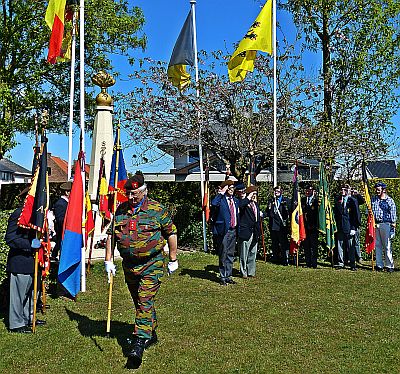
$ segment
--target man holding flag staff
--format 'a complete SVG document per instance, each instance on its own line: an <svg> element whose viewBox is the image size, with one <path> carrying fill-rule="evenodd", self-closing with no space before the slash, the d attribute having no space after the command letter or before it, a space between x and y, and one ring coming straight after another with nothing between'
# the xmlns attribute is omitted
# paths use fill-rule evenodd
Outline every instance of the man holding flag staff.
<svg viewBox="0 0 400 374"><path fill-rule="evenodd" d="M122 259L122 265L126 282L136 308L133 347L128 356L127 368L138 368L141 364L144 349L157 342L156 328L157 322L154 304L154 298L160 286L164 267L164 255L162 250L167 240L169 251L168 274L172 273L178 269L177 252L177 231L167 210L159 203L147 198L147 189L142 172L137 172L134 176L128 179L125 185L126 194L128 201L124 202L117 208L114 219L114 232L109 228L105 261L105 268L108 276L115 275L116 269L112 261L112 235L113 235Z"/></svg>

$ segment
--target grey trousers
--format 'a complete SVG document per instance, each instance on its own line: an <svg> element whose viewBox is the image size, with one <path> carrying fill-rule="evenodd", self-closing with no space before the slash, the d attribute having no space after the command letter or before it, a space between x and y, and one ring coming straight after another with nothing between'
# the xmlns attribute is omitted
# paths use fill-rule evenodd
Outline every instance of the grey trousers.
<svg viewBox="0 0 400 374"><path fill-rule="evenodd" d="M219 266L220 276L221 280L225 281L231 277L232 273L234 258L234 254L236 242L236 230L229 230L223 238L219 251Z"/></svg>
<svg viewBox="0 0 400 374"><path fill-rule="evenodd" d="M32 320L33 312L33 274L24 274L10 273L10 295L9 318L9 329L13 329L29 325Z"/></svg>
<svg viewBox="0 0 400 374"><path fill-rule="evenodd" d="M383 259L383 254L385 258L385 264L387 268L394 269L394 265L391 246L390 235L390 223L380 223L376 225L375 233L376 239L376 266L382 268L383 268L384 264Z"/></svg>
<svg viewBox="0 0 400 374"><path fill-rule="evenodd" d="M243 277L251 276L255 276L256 266L256 259L258 243L256 239L254 238L254 234L253 233L248 241L243 240L239 241L240 255L240 270Z"/></svg>

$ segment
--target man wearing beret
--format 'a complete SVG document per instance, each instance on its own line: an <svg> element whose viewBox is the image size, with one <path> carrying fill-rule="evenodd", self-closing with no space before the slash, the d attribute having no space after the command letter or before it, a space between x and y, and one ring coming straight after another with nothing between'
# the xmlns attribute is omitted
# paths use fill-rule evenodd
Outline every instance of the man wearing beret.
<svg viewBox="0 0 400 374"><path fill-rule="evenodd" d="M378 182L375 186L376 191L376 195L372 197L371 202L376 225L375 233L376 243L376 271L382 271L384 266L383 253L385 257L385 266L388 272L394 272L394 265L391 246L391 240L394 236L397 217L396 214L396 206L392 198L386 194L386 184L382 182Z"/></svg>
<svg viewBox="0 0 400 374"><path fill-rule="evenodd" d="M112 260L111 236L114 235L118 250L122 258L122 265L126 282L136 308L133 345L132 349L128 356L127 368L137 368L141 365L144 349L157 342L156 328L157 322L154 304L154 299L160 286L164 268L164 259L163 248L167 240L169 251L168 274L172 274L178 267L177 254L177 231L167 210L159 203L147 197L147 189L142 172L137 173L126 181L125 188L128 201L121 203L115 213L115 232L109 229L108 233L105 263L105 268L109 278L111 272L114 276L116 270Z"/></svg>
<svg viewBox="0 0 400 374"><path fill-rule="evenodd" d="M304 249L305 259L307 267L311 268L317 268L318 248L318 200L315 196L315 192L313 186L309 184L305 184L305 196L301 200L303 214L304 220L304 224L306 232L306 238L301 244Z"/></svg>
<svg viewBox="0 0 400 374"><path fill-rule="evenodd" d="M220 283L223 286L236 283L231 279L234 259L234 254L236 242L236 234L239 221L238 208L239 200L234 196L234 182L231 180L225 180L220 186L217 194L212 201L211 204L214 208L216 212L215 217L215 221L213 227L213 231L214 239L217 241L216 246L218 247L219 261Z"/></svg>
<svg viewBox="0 0 400 374"><path fill-rule="evenodd" d="M254 277L256 270L256 261L258 242L260 231L260 219L261 221L260 210L257 201L257 186L249 186L245 191L246 197L240 200L239 201L239 213L240 221L238 233L240 257L240 270L243 278Z"/></svg>
<svg viewBox="0 0 400 374"><path fill-rule="evenodd" d="M286 267L288 264L289 245L288 234L289 220L291 209L291 202L287 197L283 196L282 191L280 186L276 186L274 189L274 197L268 201L267 208L267 216L269 219L269 228L271 237L272 251L273 256L272 261L276 263L280 263Z"/></svg>

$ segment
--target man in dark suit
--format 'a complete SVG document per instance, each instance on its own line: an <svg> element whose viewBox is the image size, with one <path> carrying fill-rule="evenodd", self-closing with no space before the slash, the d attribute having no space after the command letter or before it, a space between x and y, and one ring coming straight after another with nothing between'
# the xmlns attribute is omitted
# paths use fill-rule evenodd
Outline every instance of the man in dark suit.
<svg viewBox="0 0 400 374"><path fill-rule="evenodd" d="M288 236L289 220L291 209L291 203L289 199L283 196L280 186L276 186L274 189L274 197L268 201L266 214L269 219L269 228L271 237L272 251L273 256L272 261L276 263L280 263L285 266L288 266L289 243Z"/></svg>
<svg viewBox="0 0 400 374"><path fill-rule="evenodd" d="M56 202L53 207L53 211L55 218L55 223L54 227L56 234L56 243L51 255L52 259L56 260L58 255L61 250L62 235L65 216L68 204L70 192L72 187L72 182L66 182L61 184L60 188L63 192L63 194Z"/></svg>
<svg viewBox="0 0 400 374"><path fill-rule="evenodd" d="M337 242L337 268L344 268L344 264L345 262L344 257L347 253L347 256L351 270L356 271L355 256L355 249L352 238L355 234L359 226L356 204L354 198L350 196L350 188L348 184L344 184L341 189L341 194L336 199L333 210L337 227L337 232L336 236Z"/></svg>
<svg viewBox="0 0 400 374"><path fill-rule="evenodd" d="M306 236L305 240L301 244L304 250L306 266L310 268L317 268L318 248L318 200L315 195L315 190L311 184L306 184L304 189L305 195L301 200L305 228L306 232Z"/></svg>
<svg viewBox="0 0 400 374"><path fill-rule="evenodd" d="M240 223L238 232L240 259L240 270L243 278L251 277L255 277L258 241L260 233L260 210L256 200L257 200L257 187L251 186L245 190L246 197L240 200L239 201L239 211Z"/></svg>
<svg viewBox="0 0 400 374"><path fill-rule="evenodd" d="M360 205L361 205L365 204L365 200L363 196L357 191L357 189L352 188L351 191L351 195L355 200L357 213L358 227L355 234L352 239L353 239L353 244L355 248L355 252L356 260L359 264L362 264L362 258L360 244L360 236L361 216Z"/></svg>
<svg viewBox="0 0 400 374"><path fill-rule="evenodd" d="M236 243L236 233L239 222L238 207L239 200L234 195L234 182L231 180L225 180L220 186L217 194L214 198L211 203L215 210L215 220L213 226L213 232L214 238L217 242L219 258L220 284L224 286L236 283L231 279L232 273L235 247Z"/></svg>

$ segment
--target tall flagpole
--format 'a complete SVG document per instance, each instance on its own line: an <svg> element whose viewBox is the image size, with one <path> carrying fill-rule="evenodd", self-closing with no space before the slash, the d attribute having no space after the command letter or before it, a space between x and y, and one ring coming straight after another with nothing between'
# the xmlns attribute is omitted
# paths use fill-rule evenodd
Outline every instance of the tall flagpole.
<svg viewBox="0 0 400 374"><path fill-rule="evenodd" d="M72 175L72 157L73 147L72 143L73 139L73 110L74 106L75 74L75 70L76 50L75 52L76 44L76 11L75 7L73 11L72 28L71 56L70 79L71 79L70 86L70 95L69 118L69 131L68 154L68 180L70 180Z"/></svg>
<svg viewBox="0 0 400 374"><path fill-rule="evenodd" d="M80 48L80 110L80 114L81 142L81 150L85 155L85 127L84 123L85 117L85 107L84 103L85 95L85 90L84 83L85 85L84 64L84 0L80 0L80 14L79 32ZM83 245L81 256L81 291L84 292L86 291L86 284L85 253L86 249ZM85 198L86 186L85 187L86 180L86 172L84 167L83 174L83 195ZM83 209L83 220L85 213L85 209Z"/></svg>
<svg viewBox="0 0 400 374"><path fill-rule="evenodd" d="M194 46L194 52L195 60L194 58L195 68L196 92L197 99L199 99L200 95L198 84L199 77L198 68L197 43L196 20L195 14L195 10L196 0L190 0L192 14ZM202 125L200 120L199 122L198 148L199 154L200 173L201 193L201 205L203 205L205 191L204 190L204 167L203 162L202 139ZM206 220L204 209L202 212L202 217L203 239L203 246L204 252L208 252L207 243ZM198 110L197 113L198 121L200 118L200 114Z"/></svg>
<svg viewBox="0 0 400 374"><path fill-rule="evenodd" d="M276 45L277 45L276 40L276 0L273 0L273 7L272 11L273 15L273 70L273 185L276 186L278 185L277 170L277 112L276 86L277 77L276 76L276 58L277 54Z"/></svg>

